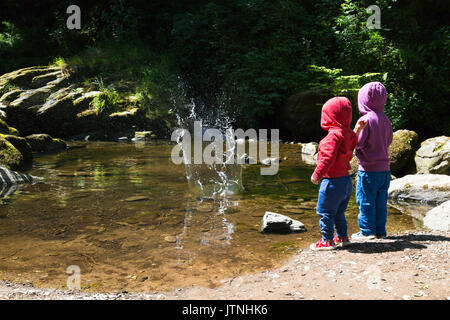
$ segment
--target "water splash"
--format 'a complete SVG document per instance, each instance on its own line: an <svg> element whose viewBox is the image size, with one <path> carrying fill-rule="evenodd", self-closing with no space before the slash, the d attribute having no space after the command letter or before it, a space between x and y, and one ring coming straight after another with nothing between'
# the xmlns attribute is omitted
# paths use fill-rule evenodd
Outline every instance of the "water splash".
<svg viewBox="0 0 450 320"><path fill-rule="evenodd" d="M224 115L216 118L199 116L196 111L196 104L192 101L186 105L188 115L184 118L177 114L178 123L179 127L185 129L184 133L193 131L194 121L202 121L201 137L192 137L201 141L207 129L211 128L220 130L223 134L226 142L223 164L194 164L193 159L187 159L187 154L192 155L192 152L183 152L183 158L185 165L187 181L192 198L188 201L183 229L181 233L177 235L178 263L191 262L195 257L195 251L203 246L225 247L231 245L232 236L234 232L234 225L226 219L226 211L231 207L238 206L238 201L232 198L243 190L242 177L242 166L235 161L236 153L236 144L233 134L231 117ZM187 136L182 133L177 142L183 151L182 141ZM202 153L205 146L202 142Z"/></svg>

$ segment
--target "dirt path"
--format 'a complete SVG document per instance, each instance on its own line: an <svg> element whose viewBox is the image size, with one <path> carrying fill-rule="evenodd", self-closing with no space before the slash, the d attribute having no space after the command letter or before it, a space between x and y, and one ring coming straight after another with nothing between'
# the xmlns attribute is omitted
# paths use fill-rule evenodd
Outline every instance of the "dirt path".
<svg viewBox="0 0 450 320"><path fill-rule="evenodd" d="M450 233L419 231L412 231L391 236L385 239L362 243L353 243L344 249L326 252L313 252L308 249L300 250L282 267L278 269L224 280L222 286L214 289L199 287L193 287L178 289L169 292L135 293L87 293L35 288L27 285L0 282L0 299L421 299L450 299L449 250Z"/></svg>

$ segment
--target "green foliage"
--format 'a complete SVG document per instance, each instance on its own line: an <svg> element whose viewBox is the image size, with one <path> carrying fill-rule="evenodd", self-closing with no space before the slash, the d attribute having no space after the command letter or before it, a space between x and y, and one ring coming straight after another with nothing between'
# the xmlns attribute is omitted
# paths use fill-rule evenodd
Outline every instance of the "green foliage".
<svg viewBox="0 0 450 320"><path fill-rule="evenodd" d="M1 26L4 31L0 33L0 55L4 54L4 53L9 51L20 44L22 40L22 37L17 28L11 23L6 21L2 21Z"/></svg>
<svg viewBox="0 0 450 320"><path fill-rule="evenodd" d="M389 93L386 109L395 129L406 128L415 130L422 136L450 133L450 120L448 111L449 59L450 28L447 21L448 9L444 1L433 0L413 1L379 0L375 2L368 0L227 0L157 1L139 0L81 1L82 13L82 31L68 30L65 25L67 5L73 4L68 0L54 1L46 0L29 2L27 10L21 10L16 1L0 1L3 22L0 28L0 73L8 72L21 67L52 62L66 68L76 70L86 85L92 85L96 77L103 78L107 88L114 86L110 93L98 98L94 105L99 110L107 110L113 100L119 100L118 105L123 108L125 104L143 107L154 120L164 115L183 113L185 106L193 102L201 116L220 117L222 112L235 119L239 127L284 127L278 120L278 115L288 97L298 92L316 88L328 89L337 95L346 95L353 99L360 86L369 81L378 80L383 82ZM366 7L376 3L381 9L381 29L368 29Z"/></svg>
<svg viewBox="0 0 450 320"><path fill-rule="evenodd" d="M380 73L365 73L361 75L345 75L347 76L340 75L343 69L329 69L322 66L310 65L309 68L312 74L312 78L316 80L316 81L309 84L312 89L327 89L337 96L355 96L361 87L366 83L373 81L380 81L381 76Z"/></svg>
<svg viewBox="0 0 450 320"><path fill-rule="evenodd" d="M119 108L120 97L119 93L115 90L110 88L104 88L101 94L96 96L90 103L90 107L95 110L97 114L100 114L106 112L110 113L118 110Z"/></svg>

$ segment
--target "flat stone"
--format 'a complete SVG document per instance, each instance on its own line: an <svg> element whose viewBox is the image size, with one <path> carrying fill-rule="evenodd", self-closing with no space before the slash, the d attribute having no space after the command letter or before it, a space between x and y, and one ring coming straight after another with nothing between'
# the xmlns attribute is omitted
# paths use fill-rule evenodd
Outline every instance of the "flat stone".
<svg viewBox="0 0 450 320"><path fill-rule="evenodd" d="M302 222L293 219L287 216L272 212L266 211L261 223L260 232L264 233L265 232L287 233L292 232L299 232L306 231L306 228Z"/></svg>
<svg viewBox="0 0 450 320"><path fill-rule="evenodd" d="M450 176L446 175L430 174L423 174L418 175L408 175L391 181L390 187L388 192L389 198L394 199L410 201L429 202L439 204L450 199Z"/></svg>
<svg viewBox="0 0 450 320"><path fill-rule="evenodd" d="M177 240L175 236L167 236L163 239L167 242L172 243L176 243Z"/></svg>
<svg viewBox="0 0 450 320"><path fill-rule="evenodd" d="M308 143L302 144L302 148L301 152L302 154L311 155L313 156L314 155L317 153L318 153L318 143L314 142L312 142Z"/></svg>
<svg viewBox="0 0 450 320"><path fill-rule="evenodd" d="M132 202L143 201L150 200L150 198L146 196L133 196L129 197L121 201Z"/></svg>

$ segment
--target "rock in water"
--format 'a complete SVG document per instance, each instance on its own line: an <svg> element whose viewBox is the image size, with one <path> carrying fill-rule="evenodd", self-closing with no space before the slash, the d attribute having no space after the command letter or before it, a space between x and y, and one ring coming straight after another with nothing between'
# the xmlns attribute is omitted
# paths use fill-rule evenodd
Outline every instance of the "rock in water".
<svg viewBox="0 0 450 320"><path fill-rule="evenodd" d="M421 174L431 173L440 174L450 174L450 137L444 136L437 137L428 139L421 143L420 149L416 152L415 160L417 172Z"/></svg>
<svg viewBox="0 0 450 320"><path fill-rule="evenodd" d="M144 131L140 132L135 132L135 137L131 139L133 140L131 141L150 141L152 137L152 132L150 131Z"/></svg>
<svg viewBox="0 0 450 320"><path fill-rule="evenodd" d="M303 144L302 143L302 148L301 153L304 154L314 156L317 152L318 154L318 143L314 142L309 143Z"/></svg>
<svg viewBox="0 0 450 320"><path fill-rule="evenodd" d="M17 170L21 168L24 164L24 158L20 151L15 148L9 141L4 138L5 136L0 134L0 166L4 166L8 168L13 170Z"/></svg>
<svg viewBox="0 0 450 320"><path fill-rule="evenodd" d="M276 213L272 212L266 211L261 223L260 232L264 233L267 232L284 233L295 232L299 232L306 231L306 228L302 222L290 218L290 217Z"/></svg>
<svg viewBox="0 0 450 320"><path fill-rule="evenodd" d="M450 200L449 200L434 208L428 212L423 220L424 226L433 230L446 231L446 232L450 231Z"/></svg>
<svg viewBox="0 0 450 320"><path fill-rule="evenodd" d="M47 134L33 134L25 137L27 143L30 145L33 152L51 152L56 151L63 150L67 148L67 144L61 139L53 138Z"/></svg>
<svg viewBox="0 0 450 320"><path fill-rule="evenodd" d="M424 175L408 175L391 181L390 187L388 192L391 199L406 200L435 203L439 204L450 199L450 176L446 175L430 174L426 174Z"/></svg>
<svg viewBox="0 0 450 320"><path fill-rule="evenodd" d="M27 183L31 183L37 181L42 180L42 178L35 177L30 175L17 172L9 170L3 167L0 167L0 185L10 185Z"/></svg>

